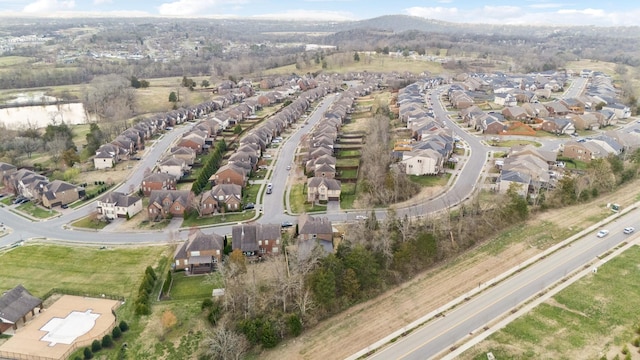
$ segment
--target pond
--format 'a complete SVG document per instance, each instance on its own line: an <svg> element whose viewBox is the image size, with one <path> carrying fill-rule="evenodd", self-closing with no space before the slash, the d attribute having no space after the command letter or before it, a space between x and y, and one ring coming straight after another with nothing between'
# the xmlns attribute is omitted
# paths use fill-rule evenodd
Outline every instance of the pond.
<svg viewBox="0 0 640 360"><path fill-rule="evenodd" d="M4 125L9 129L18 129L30 127L43 128L50 124L59 124L63 122L69 125L82 124L87 123L87 115L82 103L71 103L69 104L45 105L23 106L10 107L0 109L0 125Z"/></svg>

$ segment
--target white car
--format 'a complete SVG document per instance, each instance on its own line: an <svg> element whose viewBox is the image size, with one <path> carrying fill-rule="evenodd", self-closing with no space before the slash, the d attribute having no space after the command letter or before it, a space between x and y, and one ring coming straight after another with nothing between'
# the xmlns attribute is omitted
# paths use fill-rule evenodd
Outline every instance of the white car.
<svg viewBox="0 0 640 360"><path fill-rule="evenodd" d="M626 234L630 234L634 232L635 230L635 228L633 227L626 227L625 229L624 227L623 233Z"/></svg>
<svg viewBox="0 0 640 360"><path fill-rule="evenodd" d="M608 236L609 230L601 230L597 233L597 237L600 238L602 238L606 236L607 234Z"/></svg>
<svg viewBox="0 0 640 360"><path fill-rule="evenodd" d="M354 218L356 218L356 220L367 220L368 218L366 216L362 215L358 215Z"/></svg>

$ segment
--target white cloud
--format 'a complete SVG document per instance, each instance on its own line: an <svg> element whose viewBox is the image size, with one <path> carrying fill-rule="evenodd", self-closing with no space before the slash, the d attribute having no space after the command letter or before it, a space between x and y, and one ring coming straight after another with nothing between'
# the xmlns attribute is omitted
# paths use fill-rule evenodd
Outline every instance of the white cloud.
<svg viewBox="0 0 640 360"><path fill-rule="evenodd" d="M291 10L281 13L254 15L253 18L271 19L294 20L315 20L338 21L356 20L355 16L348 12L331 11L313 10L303 10Z"/></svg>
<svg viewBox="0 0 640 360"><path fill-rule="evenodd" d="M93 3L95 5L99 5L112 3L114 1L110 0L94 0Z"/></svg>
<svg viewBox="0 0 640 360"><path fill-rule="evenodd" d="M75 6L75 0L65 0L61 1L55 0L38 0L34 2L27 5L23 8L23 12L28 13L47 13L57 11L72 10Z"/></svg>
<svg viewBox="0 0 640 360"><path fill-rule="evenodd" d="M558 3L539 3L537 4L527 5L527 7L535 9L544 9L555 8L559 8L564 6L564 4Z"/></svg>
<svg viewBox="0 0 640 360"><path fill-rule="evenodd" d="M546 3L536 8L529 6L525 8L514 6L488 6L466 9L461 9L454 7L414 7L405 9L404 12L409 15L457 23L476 23L518 25L586 25L609 26L637 26L637 20L640 16L640 8L628 9L623 12L610 12L600 9L558 9L556 4Z"/></svg>
<svg viewBox="0 0 640 360"><path fill-rule="evenodd" d="M247 3L249 0L178 0L173 2L161 4L158 8L159 15L176 16L183 16L198 15L202 16L211 15L217 10L223 5L235 6Z"/></svg>

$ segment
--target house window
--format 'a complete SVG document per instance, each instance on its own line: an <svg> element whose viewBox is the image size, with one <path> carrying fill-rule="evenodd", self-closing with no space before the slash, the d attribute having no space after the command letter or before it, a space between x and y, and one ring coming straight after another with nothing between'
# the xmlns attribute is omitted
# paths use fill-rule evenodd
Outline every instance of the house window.
<svg viewBox="0 0 640 360"><path fill-rule="evenodd" d="M418 159L417 161L418 163L422 163L422 159Z"/></svg>
<svg viewBox="0 0 640 360"><path fill-rule="evenodd" d="M180 210L180 207L179 206L175 206L175 210L178 211Z"/></svg>
<svg viewBox="0 0 640 360"><path fill-rule="evenodd" d="M220 250L216 250L216 255L220 255Z"/></svg>
<svg viewBox="0 0 640 360"><path fill-rule="evenodd" d="M259 246L262 246L262 240L259 240L258 242Z"/></svg>
<svg viewBox="0 0 640 360"><path fill-rule="evenodd" d="M279 251L278 252L278 247L274 247L272 250L273 253L278 253Z"/></svg>
<svg viewBox="0 0 640 360"><path fill-rule="evenodd" d="M265 240L265 246L268 246L269 244L269 240Z"/></svg>
<svg viewBox="0 0 640 360"><path fill-rule="evenodd" d="M276 239L276 244L279 244L279 239Z"/></svg>

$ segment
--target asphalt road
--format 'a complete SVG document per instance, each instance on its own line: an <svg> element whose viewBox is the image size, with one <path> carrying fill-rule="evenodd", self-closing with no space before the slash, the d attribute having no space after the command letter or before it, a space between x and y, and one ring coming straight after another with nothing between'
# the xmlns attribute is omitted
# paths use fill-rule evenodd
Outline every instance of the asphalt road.
<svg viewBox="0 0 640 360"><path fill-rule="evenodd" d="M481 328L493 320L505 314L523 302L575 270L579 269L628 238L636 235L626 235L622 232L625 227L630 226L640 229L640 210L634 210L603 227L610 231L609 235L603 238L597 238L595 232L589 233L571 245L547 257L495 286L489 288L475 297L438 318L371 356L370 359L429 359L449 349L452 345L465 338L468 334Z"/></svg>

